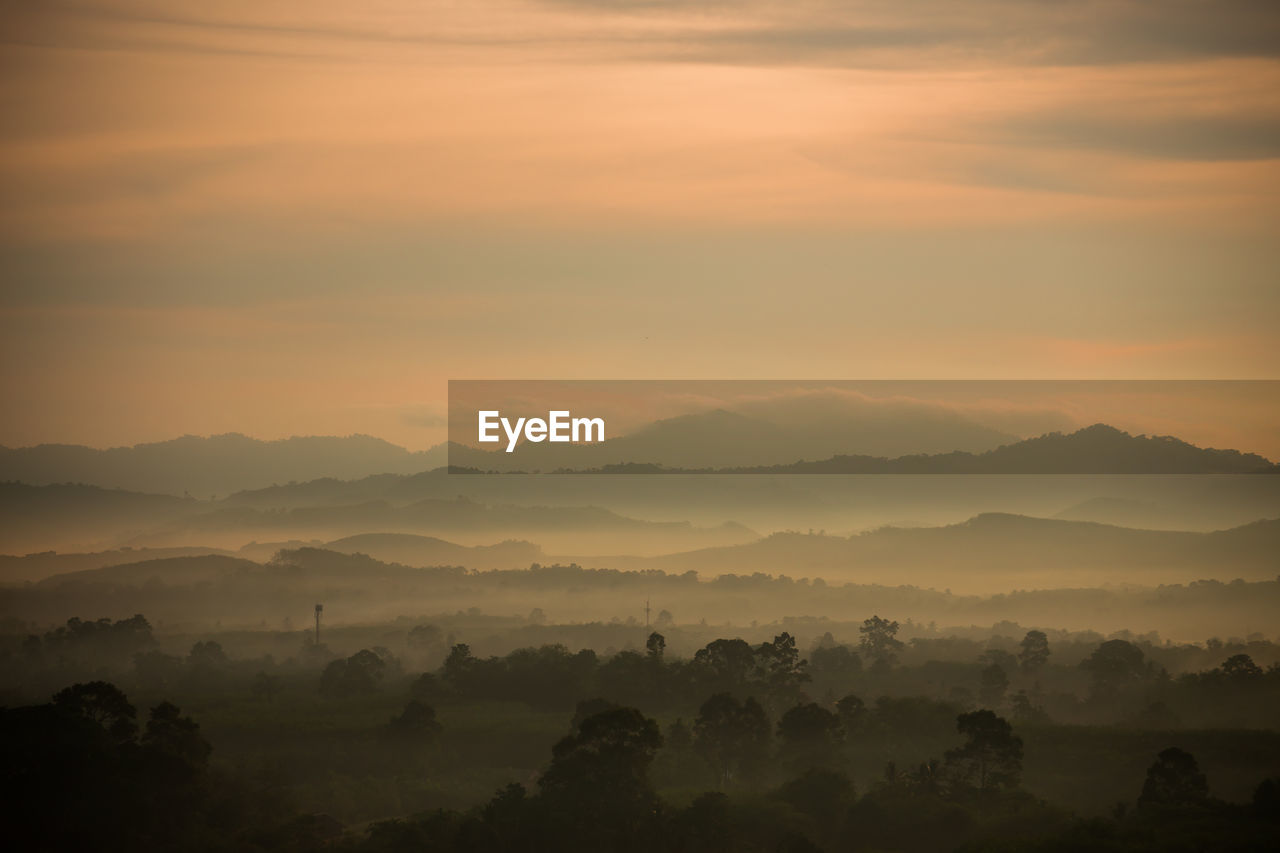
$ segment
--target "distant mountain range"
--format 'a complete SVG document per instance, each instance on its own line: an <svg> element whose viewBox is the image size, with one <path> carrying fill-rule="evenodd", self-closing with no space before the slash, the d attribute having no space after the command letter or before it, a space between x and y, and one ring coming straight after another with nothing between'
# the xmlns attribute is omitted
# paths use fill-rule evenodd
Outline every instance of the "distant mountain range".
<svg viewBox="0 0 1280 853"><path fill-rule="evenodd" d="M662 419L630 433L593 444L520 443L513 452L484 450L455 443L448 445L449 465L499 471L549 471L626 464L657 465L678 468L719 468L784 464L800 459L820 459L834 454L856 452L892 455L954 451L983 451L1017 440L1017 436L979 424L944 409L916 407L881 411L873 409L801 410L783 424L758 411L751 414L720 409Z"/></svg>
<svg viewBox="0 0 1280 853"><path fill-rule="evenodd" d="M327 478L350 480L378 474L411 474L449 465L506 471L593 467L628 462L711 467L775 464L848 452L929 452L990 449L1017 438L943 410L923 408L864 412L813 413L809 419L783 426L761 417L719 410L658 420L633 432L592 445L522 444L515 453L494 453L458 444L442 444L417 453L366 435L297 437L266 442L235 433L207 437L186 436L169 441L108 449L52 444L21 448L0 447L0 479L39 485L71 482L146 492L205 497Z"/></svg>
<svg viewBox="0 0 1280 853"><path fill-rule="evenodd" d="M349 480L380 473L412 474L447 464L444 446L416 453L367 435L298 437L266 442L235 433L208 437L186 436L168 441L107 449L51 444L22 448L0 447L0 479L38 485L77 483L144 492L180 495L185 493L202 498L273 485L329 477Z"/></svg>
<svg viewBox="0 0 1280 853"><path fill-rule="evenodd" d="M1280 472L1280 467L1260 455L1231 450L1201 448L1171 436L1136 436L1102 423L1067 434L1053 433L1000 446L981 453L958 451L933 455L919 454L891 458L860 455L837 455L820 461L801 461L779 465L690 469L632 464L608 466L574 473L653 473L820 474L1243 474Z"/></svg>
<svg viewBox="0 0 1280 853"><path fill-rule="evenodd" d="M17 449L0 447L0 480L37 485L76 483L155 494L188 495L202 498L318 480L351 481L382 474L411 475L450 465L453 470L612 473L893 474L1068 474L1113 473L1175 474L1276 472L1279 468L1260 455L1198 447L1172 437L1134 436L1101 423L1069 434L1053 433L1021 441L998 431L959 419L941 422L934 412L902 417L896 423L909 447L936 447L949 440L948 451L899 456L848 455L839 449L885 443L885 423L859 430L848 424L785 427L736 413L718 410L658 421L638 431L594 445L523 445L514 453L484 451L452 443L416 453L370 436L304 437L265 442L234 433L206 438L187 436L170 441L103 450L71 445L44 445Z"/></svg>
<svg viewBox="0 0 1280 853"><path fill-rule="evenodd" d="M228 542L239 548L245 541L289 537L351 537L352 549L360 548L362 534L441 534L483 540L555 537L626 542L661 536L668 548L750 541L759 534L731 521L703 527L679 520L643 520L593 505L526 505L480 502L464 497L419 499L397 504L382 498L343 503L261 507L233 501L207 501L74 484L39 486L8 482L0 484L0 553L26 553L38 551L128 546L158 548L181 547L196 542L227 548Z"/></svg>
<svg viewBox="0 0 1280 853"><path fill-rule="evenodd" d="M848 537L781 532L747 544L707 548L650 559L621 558L586 564L626 569L652 568L672 572L693 570L706 575L762 572L865 582L891 583L893 578L909 578L912 584L972 590L976 588L1043 587L1042 578L1081 578L1081 583L1136 582L1144 578L1170 582L1203 578L1264 580L1276 578L1280 548L1280 519L1263 520L1224 531L1200 532L1132 529L1097 523L1038 518L1002 513L984 513L960 524L922 528L889 527Z"/></svg>
<svg viewBox="0 0 1280 853"><path fill-rule="evenodd" d="M22 556L0 555L0 584L38 582L56 576L60 582L107 578L112 583L126 584L143 582L153 577L170 584L195 581L189 573L157 571L156 567L174 566L188 569L198 566L209 568L215 573L268 562L280 552L319 548L345 555L363 554L385 563L417 567L462 566L477 570L528 568L532 563L548 560L540 547L526 541L509 540L492 545L465 546L434 537L409 534L373 533L352 536L329 542L304 542L254 543L234 551L209 547L129 548L98 552L74 553L41 552Z"/></svg>
<svg viewBox="0 0 1280 853"><path fill-rule="evenodd" d="M770 536L747 545L704 549L656 558L614 557L573 558L545 557L532 572L524 559L540 553L526 542L471 548L425 537L369 536L317 546L273 550L274 559L211 551L203 555L135 551L133 563L122 553L62 556L69 571L43 579L32 587L0 588L0 617L64 619L77 613L138 612L169 619L278 620L290 612L307 617L314 601L322 600L350 618L453 611L483 602L486 611L525 613L536 606L597 620L621 599L636 607L651 593L662 606L674 605L693 618L711 611L719 617L781 607L766 618L798 613L861 620L884 598L900 616L910 601L933 600L927 619L962 620L972 615L927 588L974 594L1001 593L992 602L1032 602L1049 589L1078 622L1125 624L1107 597L1125 593L1165 624L1180 625L1179 601L1190 584L1206 609L1247 596L1247 584L1275 583L1275 554L1280 552L1280 519L1212 533L1131 530L1107 525L985 513L960 524L929 528L889 528L849 537L789 533ZM53 555L0 559L6 575L17 576L40 560L50 569ZM1253 625L1265 624L1268 605L1258 600ZM764 593L768 602L749 603L752 589ZM78 597L61 599L46 593L56 589ZM843 594L838 585L849 582L862 585ZM701 588L708 596L704 602L689 597ZM502 569L485 575L485 563ZM711 588L697 582L719 577Z"/></svg>

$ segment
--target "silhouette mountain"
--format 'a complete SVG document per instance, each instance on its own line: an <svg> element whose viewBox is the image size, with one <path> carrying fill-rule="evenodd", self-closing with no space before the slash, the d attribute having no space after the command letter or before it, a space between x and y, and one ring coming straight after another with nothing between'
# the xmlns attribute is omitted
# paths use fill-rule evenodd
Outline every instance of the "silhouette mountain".
<svg viewBox="0 0 1280 853"><path fill-rule="evenodd" d="M56 574L66 574L143 561L183 557L216 555L235 556L232 552L221 549L196 546L166 548L124 548L97 552L63 553L48 551L33 553L22 556L10 555L0 555L0 583L34 582Z"/></svg>
<svg viewBox="0 0 1280 853"><path fill-rule="evenodd" d="M250 543L237 551L199 546L160 548L123 548L97 552L65 553L47 551L18 556L0 554L0 583L36 582L55 575L70 578L126 577L97 571L116 566L148 563L154 567L158 561L178 558L215 556L264 562L280 551L320 547L343 554L364 554L386 563L396 563L413 567L444 566L465 566L476 569L519 568L546 559L542 547L526 541L509 540L490 545L466 546L434 537L392 533L372 533L352 536L330 542L304 542ZM205 561L203 565L233 567L239 563ZM173 564L190 568L194 562Z"/></svg>
<svg viewBox="0 0 1280 853"><path fill-rule="evenodd" d="M199 542L231 552L248 540L352 536L369 532L456 535L465 538L543 540L544 535L578 536L607 541L629 536L628 542L659 536L666 544L661 550L753 540L759 534L731 522L702 527L683 520L645 520L589 504L528 505L480 502L460 495L450 498L422 498L403 503L378 497L355 503L306 502L297 505L226 501L207 501L74 484L35 486L18 483L0 483L0 552L19 554L53 549L98 551L121 546L168 548ZM373 478L393 487L411 478ZM367 483L356 481L358 496ZM656 553L649 546L638 553ZM522 478L538 484L541 478Z"/></svg>
<svg viewBox="0 0 1280 853"><path fill-rule="evenodd" d="M882 578L908 569L913 583L968 587L970 578L1003 574L1016 578L1019 585L1036 586L1038 575L1064 577L1081 570L1109 573L1128 579L1148 571L1168 581L1178 569L1191 570L1203 577L1239 576L1265 580L1275 576L1275 554L1280 552L1280 519L1263 520L1226 530L1209 533L1125 528L1093 522L1068 521L1002 513L982 513L960 524L921 528L888 527L847 537L783 532L752 543L708 548L649 559L619 559L609 564L621 568L656 568L668 571L731 572L784 572L793 576L822 576L845 579Z"/></svg>
<svg viewBox="0 0 1280 853"><path fill-rule="evenodd" d="M97 449L76 445L47 444L23 448L0 447L0 480L14 480L35 485L74 482L136 491L179 495L188 493L202 497L283 483L329 477L352 479L380 473L413 473L446 464L444 447L416 453L367 435L294 437L275 441L263 441L232 433L208 437L187 436L167 441L106 449Z"/></svg>
<svg viewBox="0 0 1280 853"><path fill-rule="evenodd" d="M874 413L874 417L863 417L858 410L814 411L809 418L795 413L785 424L774 421L765 412L746 414L722 408L658 420L633 432L593 444L520 443L512 453L451 443L447 448L450 466L488 471L550 471L618 465L657 465L686 468L717 468L782 464L798 459L813 459L851 451L896 453L991 449L1016 437L970 421L956 414L925 407Z"/></svg>
<svg viewBox="0 0 1280 853"><path fill-rule="evenodd" d="M1008 444L979 454L962 451L930 455L920 454L894 458L840 455L817 461L800 461L789 464L713 469L650 468L645 473L848 474L1235 474L1274 473L1278 467L1260 455L1232 450L1201 448L1171 436L1136 436L1102 423L1067 434L1056 432ZM627 473L616 465L582 473Z"/></svg>
<svg viewBox="0 0 1280 853"><path fill-rule="evenodd" d="M541 547L526 541L509 540L492 545L465 546L434 537L400 533L369 533L346 537L327 543L324 548L344 554L364 554L386 563L395 563L418 567L456 565L476 569L513 568L524 567L546 558Z"/></svg>
<svg viewBox="0 0 1280 853"><path fill-rule="evenodd" d="M449 613L482 603L487 614L522 614L541 606L564 620L589 622L652 595L656 602L679 602L680 610L718 622L745 615L767 621L797 614L841 620L878 610L949 624L984 624L1007 618L1078 628L1142 624L1192 635L1222 631L1224 607L1242 624L1268 624L1280 587L1275 581L1273 555L1280 544L1280 519L1207 534L1128 530L1101 525L991 514L941 528L881 530L849 538L780 534L746 547L711 549L655 559L613 558L478 572L463 566L421 568L389 564L367 556L311 547L281 550L270 559L252 561L221 555L156 559L55 576L35 585L0 590L0 617L56 623L88 610L121 618L139 609L165 622L254 626L279 623L282 613L309 617L311 602L322 601L344 620L392 619L407 613ZM1028 552L1071 571L1052 570L1026 559ZM1115 567L1146 551L1151 555L1123 573ZM903 567L920 566L905 586ZM811 622L810 631L831 630L821 622ZM1257 582L1229 580L1254 575ZM949 553L954 563L937 561Z"/></svg>
<svg viewBox="0 0 1280 853"><path fill-rule="evenodd" d="M370 478L370 498L388 483L377 475L414 475L449 465L485 471L643 473L720 472L776 474L999 473L1247 473L1280 471L1280 467L1255 454L1200 448L1170 436L1134 436L1101 423L1069 434L1053 433L1022 441L963 419L942 420L931 411L866 425L840 421L779 425L760 418L721 409L657 421L633 433L590 445L523 444L512 454L447 443L416 453L371 436L312 436L265 442L235 433L210 437L187 436L169 441L102 450L73 445L41 445L25 448L0 447L0 480L37 485L76 483L155 494L212 496L269 489L295 483L321 484L326 481L350 495L350 481ZM848 455L849 448L886 443L885 433L895 429L907 437L901 441L923 450L907 456Z"/></svg>
<svg viewBox="0 0 1280 853"><path fill-rule="evenodd" d="M77 583L106 583L128 585L159 582L171 586L205 583L237 573L261 570L261 564L248 560L224 554L203 554L149 559L54 575L39 582L37 586L47 588Z"/></svg>

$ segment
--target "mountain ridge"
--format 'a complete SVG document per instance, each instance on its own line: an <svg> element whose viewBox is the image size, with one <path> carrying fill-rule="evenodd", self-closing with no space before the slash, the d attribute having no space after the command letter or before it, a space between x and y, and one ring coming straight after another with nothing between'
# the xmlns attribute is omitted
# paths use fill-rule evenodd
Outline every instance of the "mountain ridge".
<svg viewBox="0 0 1280 853"><path fill-rule="evenodd" d="M564 470L556 473L751 474L1231 474L1278 473L1280 466L1260 455L1231 449L1202 448L1172 436L1135 435L1105 424L1097 423L1071 433L1053 432L1011 443L980 453L957 451L940 454L914 454L894 458L859 455L838 455L818 461L798 461L791 464L714 469L683 469L631 464L592 470Z"/></svg>

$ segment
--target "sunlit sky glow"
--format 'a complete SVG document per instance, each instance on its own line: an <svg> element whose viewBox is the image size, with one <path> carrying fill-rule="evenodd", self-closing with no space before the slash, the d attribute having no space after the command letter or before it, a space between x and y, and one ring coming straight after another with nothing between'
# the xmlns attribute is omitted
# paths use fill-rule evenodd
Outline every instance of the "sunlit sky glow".
<svg viewBox="0 0 1280 853"><path fill-rule="evenodd" d="M1140 2L643 2L639 1L190 2L4 2L0 86L0 347L5 407L0 443L76 442L102 446L235 430L261 437L366 432L418 449L441 438L447 378L1280 378L1280 6L1263 0ZM1280 445L1274 426L1242 440L1263 451Z"/></svg>

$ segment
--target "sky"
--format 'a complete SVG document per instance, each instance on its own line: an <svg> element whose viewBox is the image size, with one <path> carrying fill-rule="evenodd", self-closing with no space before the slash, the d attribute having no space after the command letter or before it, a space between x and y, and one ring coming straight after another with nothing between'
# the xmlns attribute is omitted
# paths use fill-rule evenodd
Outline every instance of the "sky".
<svg viewBox="0 0 1280 853"><path fill-rule="evenodd" d="M233 430L264 438L365 432L420 450L442 437L448 378L1280 379L1280 7L1270 0L809 2L490 0L339 3L308 0L0 3L0 384L5 400L0 445L71 442L103 447ZM1246 449L1280 448L1275 424L1239 437Z"/></svg>

